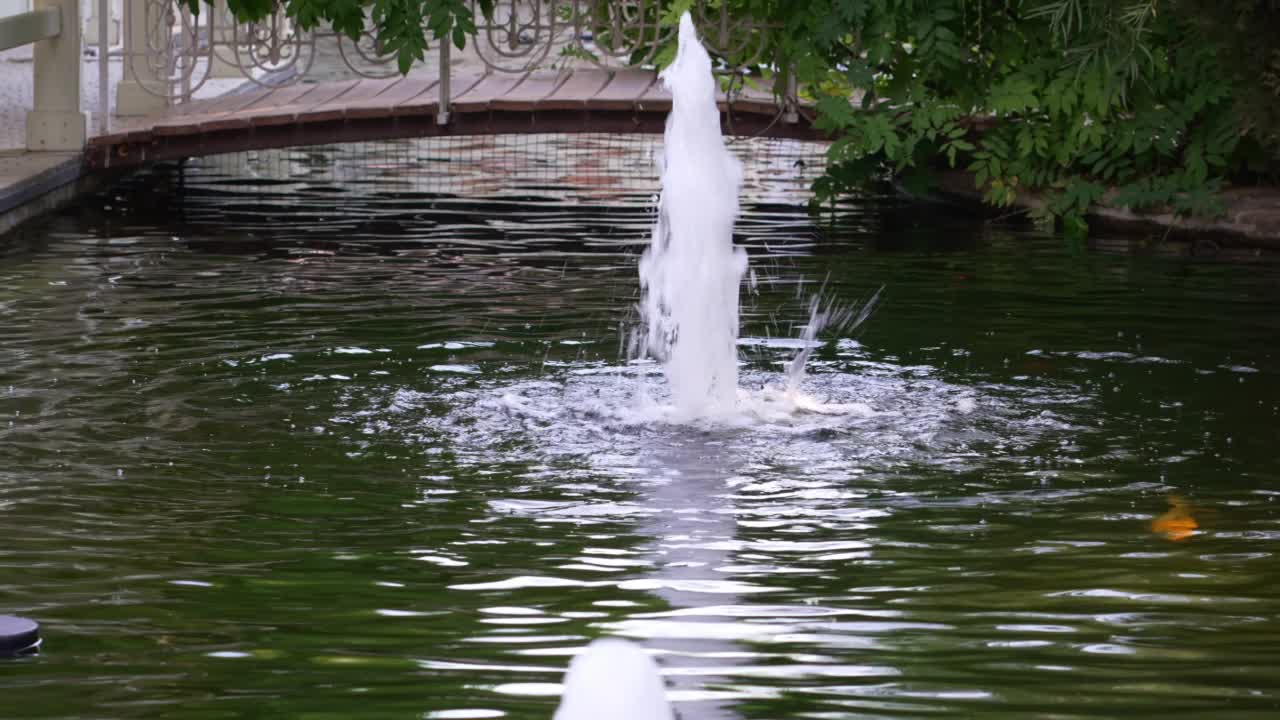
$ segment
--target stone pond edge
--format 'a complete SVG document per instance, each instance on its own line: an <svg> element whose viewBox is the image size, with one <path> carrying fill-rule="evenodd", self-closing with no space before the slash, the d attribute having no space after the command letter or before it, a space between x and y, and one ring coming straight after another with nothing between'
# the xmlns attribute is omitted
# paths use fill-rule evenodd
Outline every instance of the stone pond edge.
<svg viewBox="0 0 1280 720"><path fill-rule="evenodd" d="M1097 206L1086 217L1090 223L1124 232L1167 234L1184 238L1221 240L1231 245L1280 251L1280 187L1239 187L1226 189L1222 194L1226 212L1217 218L1180 217L1170 212L1137 212L1125 207ZM936 175L935 199L973 209L991 210L984 204L973 174L962 170L946 170ZM1025 212L1044 206L1044 198L1034 193L1020 192L1012 209Z"/></svg>

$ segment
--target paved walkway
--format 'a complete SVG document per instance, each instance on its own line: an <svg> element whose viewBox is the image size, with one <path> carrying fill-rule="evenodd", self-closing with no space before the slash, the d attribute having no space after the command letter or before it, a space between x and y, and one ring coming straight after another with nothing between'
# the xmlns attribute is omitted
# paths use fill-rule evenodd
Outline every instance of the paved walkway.
<svg viewBox="0 0 1280 720"><path fill-rule="evenodd" d="M75 194L75 182L83 172L83 153L26 152L26 116L33 106L32 49L29 45L0 52L0 233L32 216L51 209ZM81 108L90 114L90 135L98 133L98 63L96 54L86 51L81 72ZM197 97L216 97L244 85L243 79L210 81ZM115 87L121 79L122 65L119 57L109 58L110 91L108 95L110 111L114 113Z"/></svg>
<svg viewBox="0 0 1280 720"><path fill-rule="evenodd" d="M24 149L26 145L26 116L33 106L32 49L29 45L0 52L0 150ZM99 69L95 50L87 50L83 58L81 73L81 109L90 114L90 135L97 135L99 127L97 117L98 109ZM211 80L195 94L195 98L209 98L223 95L244 85L247 81L243 79ZM121 57L109 57L110 90L108 94L109 112L115 113L115 87L120 82L122 70Z"/></svg>
<svg viewBox="0 0 1280 720"><path fill-rule="evenodd" d="M6 51L0 51L0 150L24 149L26 145L26 116L33 106L33 77L32 46L28 45ZM91 113L91 133L97 128L98 78L98 68L96 56L85 54L81 70L82 110ZM112 58L109 64L111 88L119 82L121 70L120 58ZM110 93L111 111L114 111L114 93Z"/></svg>
<svg viewBox="0 0 1280 720"><path fill-rule="evenodd" d="M26 152L26 117L33 105L32 47L29 45L0 52L0 233L34 215L54 207L65 198L58 190L71 187L81 173L82 153L45 152L39 153ZM86 56L82 73L82 109L96 112L97 94L97 73L96 58ZM114 82L118 82L120 65L116 60L112 69Z"/></svg>
<svg viewBox="0 0 1280 720"><path fill-rule="evenodd" d="M79 152L54 152L32 153L21 150L0 150L0 234L34 216L55 208L75 194L77 180L83 172L83 154Z"/></svg>

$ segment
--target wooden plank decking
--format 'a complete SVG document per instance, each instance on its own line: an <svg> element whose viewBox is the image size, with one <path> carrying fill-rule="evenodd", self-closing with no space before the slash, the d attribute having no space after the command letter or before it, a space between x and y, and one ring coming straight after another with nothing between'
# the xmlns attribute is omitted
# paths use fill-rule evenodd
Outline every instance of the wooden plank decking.
<svg viewBox="0 0 1280 720"><path fill-rule="evenodd" d="M438 80L413 76L376 80L353 80L263 89L186 104L159 115L139 119L110 134L90 139L86 161L95 169L130 167L149 162L246 150L425 136L512 133L609 132L662 133L672 97L650 70L579 70L575 71L538 71L522 75L492 74L452 77L448 123L439 123ZM775 97L749 88L730 100L722 94L719 100L724 130L733 134L818 139L823 137L803 112L798 123L783 122Z"/></svg>

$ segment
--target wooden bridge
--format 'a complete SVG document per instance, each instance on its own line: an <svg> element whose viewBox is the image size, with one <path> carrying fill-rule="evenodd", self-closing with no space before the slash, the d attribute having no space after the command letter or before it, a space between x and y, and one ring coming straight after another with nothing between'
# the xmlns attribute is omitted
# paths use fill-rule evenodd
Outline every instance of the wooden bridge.
<svg viewBox="0 0 1280 720"><path fill-rule="evenodd" d="M676 29L664 23L660 0L496 0L491 15L481 15L476 0L468 0L477 20L462 57L451 57L451 43L436 41L434 50L402 76L394 55L384 53L372 21L356 41L327 27L301 29L288 16L287 2L275 0L273 13L257 23L240 22L227 11L227 0L212 0L202 13L192 14L184 0L88 0L95 16L87 26L80 16L81 0L34 0L35 10L0 18L0 49L33 44L34 107L26 115L28 155L84 152L83 171L125 169L153 162L256 149L431 136L512 133L661 133L673 101L654 70L661 48L671 49ZM818 140L811 112L798 101L794 77L768 56L768 29L748 18L730 16L726 3L694 2L695 21L721 75L720 109L725 134ZM89 29L95 33L97 101L92 121L83 111L82 52ZM774 67L769 90L751 86L752 68ZM110 29L118 18L120 46L114 46ZM313 73L321 66L323 76L345 78L317 82Z"/></svg>
<svg viewBox="0 0 1280 720"><path fill-rule="evenodd" d="M447 96L441 93L441 78L402 77L352 80L269 88L185 104L128 122L123 128L88 140L87 161L95 169L124 168L152 162L247 150L427 136L519 133L570 133L579 132L662 133L673 99L653 71L638 69L535 71L522 74L490 73L451 78ZM723 131L733 135L821 139L803 107L796 117L786 118L787 111L771 93L746 89L719 95Z"/></svg>

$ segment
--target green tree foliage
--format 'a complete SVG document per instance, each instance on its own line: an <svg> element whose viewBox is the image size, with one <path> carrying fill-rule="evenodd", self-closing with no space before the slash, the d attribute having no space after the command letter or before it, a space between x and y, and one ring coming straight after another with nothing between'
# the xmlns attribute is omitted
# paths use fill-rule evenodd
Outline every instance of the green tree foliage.
<svg viewBox="0 0 1280 720"><path fill-rule="evenodd" d="M818 0L775 6L775 18L784 24L778 51L795 59L802 80L817 99L821 125L837 135L829 175L819 182L819 195L831 196L893 172L910 187L926 188L940 167L968 168L990 204L1007 207L1024 191L1035 190L1049 199L1042 217L1059 216L1079 227L1088 208L1101 201L1137 209L1163 207L1181 213L1212 214L1220 210L1216 192L1229 182L1274 181L1280 151L1280 2L1247 0Z"/></svg>
<svg viewBox="0 0 1280 720"><path fill-rule="evenodd" d="M1181 213L1212 214L1220 210L1218 192L1228 183L1280 181L1280 0L667 0L650 13L663 23L674 24L683 10L698 2L767 25L765 63L750 70L767 81L784 66L796 72L804 94L817 103L819 124L835 136L828 174L816 184L819 198L835 196L892 173L911 188L927 188L939 170L967 168L991 205L1009 206L1024 192L1034 191L1047 199L1041 218L1059 217L1080 228L1087 209L1100 202L1139 209L1161 207ZM355 38L370 18L382 48L398 55L402 72L424 56L428 35L462 46L476 26L467 0L227 0L241 20L262 20L280 2L304 29L324 22ZM596 12L620 12L618 0L593 0ZM670 46L656 54L660 65L674 54ZM479 0L481 11L491 15L493 0ZM723 58L733 68L745 59Z"/></svg>
<svg viewBox="0 0 1280 720"><path fill-rule="evenodd" d="M281 1L287 15L304 30L325 24L357 41L365 28L366 18L372 21L380 49L385 53L396 55L400 72L407 73L414 62L421 61L427 48L428 33L441 42L452 41L460 50L476 29L473 13L466 0L228 0L228 9L238 20L250 22L260 21L272 14ZM492 15L493 0L480 0L478 4L485 16ZM184 0L195 13L199 11L200 0Z"/></svg>

